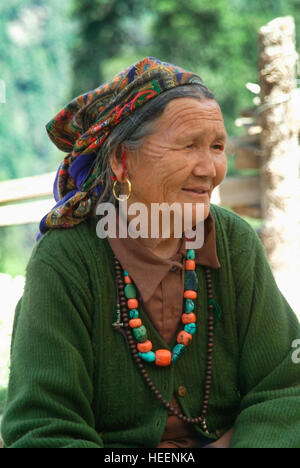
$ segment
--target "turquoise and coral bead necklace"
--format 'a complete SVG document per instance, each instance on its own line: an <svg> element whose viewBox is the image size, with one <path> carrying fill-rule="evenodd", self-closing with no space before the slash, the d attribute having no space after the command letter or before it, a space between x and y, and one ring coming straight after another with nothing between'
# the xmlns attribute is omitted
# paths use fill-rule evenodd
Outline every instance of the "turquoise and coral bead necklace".
<svg viewBox="0 0 300 468"><path fill-rule="evenodd" d="M129 310L129 326L132 330L132 333L137 343L137 348L139 356L142 360L152 363L158 366L165 367L170 365L178 359L190 344L196 331L196 316L194 312L195 305L194 301L197 297L198 283L198 279L195 270L196 266L195 259L195 251L191 249L187 251L185 263L184 286L184 312L181 317L183 328L177 335L177 343L172 352L167 349L161 349L154 351L152 343L148 338L147 331L141 320L139 313L139 302L137 298L137 291L127 271L123 269L124 281L124 294L127 300L127 306Z"/></svg>
<svg viewBox="0 0 300 468"><path fill-rule="evenodd" d="M213 299L213 292L211 272L209 268L204 267L208 302L208 331L206 373L204 384L204 394L201 415L195 418L190 418L177 411L163 396L154 384L144 366L144 362L151 362L162 367L168 366L176 361L183 353L192 340L193 335L196 331L195 299L197 298L198 280L195 270L195 253L192 249L187 251L185 262L184 293L184 310L182 316L182 322L184 326L177 336L177 343L172 351L162 350L152 351L152 344L147 335L147 331L139 316L137 294L136 289L127 271L123 269L115 256L115 263L117 294L117 321L113 325L119 330L123 327L130 351L139 370L147 385L156 397L170 413L176 416L184 422L199 425L207 432L206 418L211 389L212 373L212 361L213 357L215 320L214 309L216 304Z"/></svg>

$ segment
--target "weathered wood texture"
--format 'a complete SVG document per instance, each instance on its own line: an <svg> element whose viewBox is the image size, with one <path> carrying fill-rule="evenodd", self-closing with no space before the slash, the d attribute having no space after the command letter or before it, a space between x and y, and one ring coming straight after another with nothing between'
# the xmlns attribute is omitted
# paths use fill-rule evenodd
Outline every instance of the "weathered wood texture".
<svg viewBox="0 0 300 468"><path fill-rule="evenodd" d="M296 65L298 56L295 49L295 32L294 21L292 17L276 18L259 30L259 80L261 91L260 119L263 130L261 134L261 148L262 154L261 173L261 196L262 214L264 223L261 235L273 272L290 271L291 266L299 260L300 243L299 176L299 144L298 139L299 129L295 111L294 100L296 85Z"/></svg>

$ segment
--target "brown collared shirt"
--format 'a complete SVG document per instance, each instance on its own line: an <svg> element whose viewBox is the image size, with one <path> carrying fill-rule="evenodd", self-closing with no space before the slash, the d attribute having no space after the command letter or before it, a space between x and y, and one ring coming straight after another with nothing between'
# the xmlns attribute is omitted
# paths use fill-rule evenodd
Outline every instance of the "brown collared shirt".
<svg viewBox="0 0 300 468"><path fill-rule="evenodd" d="M165 342L169 344L177 331L180 323L182 312L182 302L184 287L184 259L186 255L185 237L181 238L180 246L176 254L168 260L154 254L150 248L151 240L127 238L108 238L111 247L123 268L127 270L137 289L145 311ZM186 447L192 447L196 444L194 431L191 426L184 423L175 416L169 415L159 448ZM215 225L211 212L204 223L204 245L195 251L196 255L195 259L197 264L217 269L221 267L217 255ZM172 399L171 404L178 407L175 394Z"/></svg>

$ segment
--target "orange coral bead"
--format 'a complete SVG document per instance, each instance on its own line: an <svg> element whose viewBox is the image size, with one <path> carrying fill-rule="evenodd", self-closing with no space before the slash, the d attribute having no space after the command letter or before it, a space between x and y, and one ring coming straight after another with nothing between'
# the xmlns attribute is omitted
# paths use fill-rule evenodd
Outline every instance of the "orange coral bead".
<svg viewBox="0 0 300 468"><path fill-rule="evenodd" d="M130 277L129 276L125 276L124 279L125 284L132 284L132 281Z"/></svg>
<svg viewBox="0 0 300 468"><path fill-rule="evenodd" d="M185 269L188 270L195 270L196 266L196 264L194 260L186 260L185 263Z"/></svg>
<svg viewBox="0 0 300 468"><path fill-rule="evenodd" d="M138 308L138 300L134 298L130 299L127 302L128 308L130 309L134 309Z"/></svg>
<svg viewBox="0 0 300 468"><path fill-rule="evenodd" d="M188 290L184 291L184 298L187 299L196 299L197 297L197 292L192 290Z"/></svg>
<svg viewBox="0 0 300 468"><path fill-rule="evenodd" d="M141 326L142 324L142 322L140 318L137 318L129 320L129 326L132 328L136 328Z"/></svg>
<svg viewBox="0 0 300 468"><path fill-rule="evenodd" d="M165 367L170 365L171 364L172 356L171 352L168 350L164 349L160 349L155 352L155 363L158 367L159 366Z"/></svg>
<svg viewBox="0 0 300 468"><path fill-rule="evenodd" d="M146 341L142 343L138 343L137 346L138 351L142 353L146 353L152 350L152 342L150 340L146 340Z"/></svg>
<svg viewBox="0 0 300 468"><path fill-rule="evenodd" d="M192 335L188 333L184 330L182 330L177 336L177 342L180 344L184 344L182 345L187 346L191 343L192 339Z"/></svg>
<svg viewBox="0 0 300 468"><path fill-rule="evenodd" d="M182 314L182 321L184 324L195 323L196 321L196 315L193 313L190 313L186 314Z"/></svg>

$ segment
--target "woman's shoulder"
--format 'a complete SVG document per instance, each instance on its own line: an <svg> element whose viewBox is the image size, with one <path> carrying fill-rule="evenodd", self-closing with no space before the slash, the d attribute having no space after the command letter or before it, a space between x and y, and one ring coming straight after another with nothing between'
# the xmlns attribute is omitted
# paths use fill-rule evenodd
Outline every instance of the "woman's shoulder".
<svg viewBox="0 0 300 468"><path fill-rule="evenodd" d="M262 270L266 268L267 260L265 249L258 234L250 224L239 215L225 208L215 205L210 208L215 221L217 248L221 264L226 261L230 262L233 273L237 285L245 275L245 271L249 272L254 271L257 266Z"/></svg>
<svg viewBox="0 0 300 468"><path fill-rule="evenodd" d="M67 263L73 263L76 267L76 264L83 263L89 264L94 257L101 255L106 246L105 239L100 239L96 233L96 221L93 217L80 223L76 226L72 228L61 228L48 230L40 239L34 247L31 256L30 262L37 260L52 265L63 265Z"/></svg>
<svg viewBox="0 0 300 468"><path fill-rule="evenodd" d="M216 231L221 231L225 232L228 237L232 237L247 236L252 236L257 237L256 231L253 228L248 222L236 213L226 208L217 205L211 204L211 212L215 222Z"/></svg>
<svg viewBox="0 0 300 468"><path fill-rule="evenodd" d="M221 249L223 248L228 249L232 257L238 257L242 254L246 256L250 255L255 250L262 248L262 244L258 234L256 231L247 221L237 214L230 210L216 205L211 205L211 212L215 222L215 226L217 243Z"/></svg>

